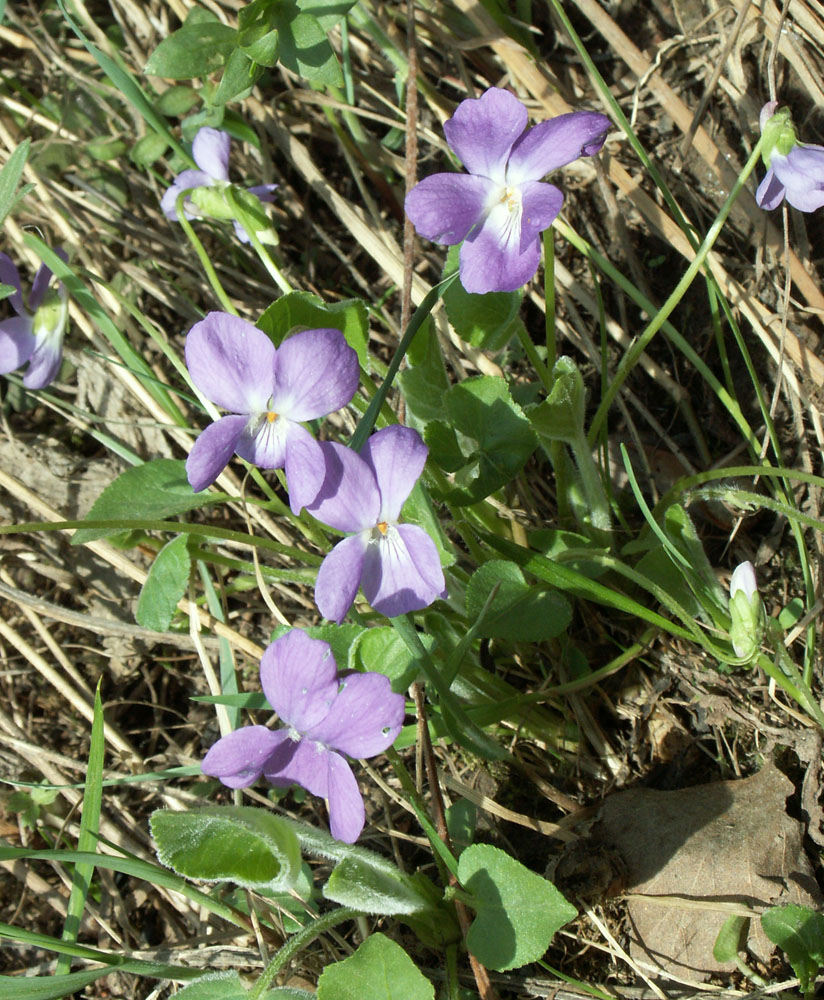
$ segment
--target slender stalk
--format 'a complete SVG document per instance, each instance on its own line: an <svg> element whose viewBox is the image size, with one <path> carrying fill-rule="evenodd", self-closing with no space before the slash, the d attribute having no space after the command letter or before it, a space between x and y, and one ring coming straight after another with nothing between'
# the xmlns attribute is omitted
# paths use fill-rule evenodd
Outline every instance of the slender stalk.
<svg viewBox="0 0 824 1000"><path fill-rule="evenodd" d="M362 916L361 911L346 907L342 907L319 917L310 925L298 932L274 955L269 964L248 994L248 1000L260 1000L280 970L297 954L315 939L332 928L343 922Z"/></svg>
<svg viewBox="0 0 824 1000"><path fill-rule="evenodd" d="M175 207L177 218L197 255L208 280L215 294L224 310L235 316L238 314L225 291L209 258L201 242L195 233L193 228L186 217L183 206L185 200L194 188L181 191L176 200Z"/></svg>

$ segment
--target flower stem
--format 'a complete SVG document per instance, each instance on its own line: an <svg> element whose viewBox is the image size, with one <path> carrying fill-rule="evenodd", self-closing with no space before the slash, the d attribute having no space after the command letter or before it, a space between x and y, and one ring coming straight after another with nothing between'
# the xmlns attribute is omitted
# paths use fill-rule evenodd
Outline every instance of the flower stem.
<svg viewBox="0 0 824 1000"><path fill-rule="evenodd" d="M319 917L311 924L295 934L274 956L258 980L248 994L248 1000L260 1000L280 970L299 952L316 938L340 923L360 917L362 911L346 907L342 907Z"/></svg>
<svg viewBox="0 0 824 1000"><path fill-rule="evenodd" d="M233 315L239 315L222 286L215 270L202 244L184 213L183 204L192 189L187 189L180 192L175 203L175 209L178 220L197 255L208 280L224 310Z"/></svg>
<svg viewBox="0 0 824 1000"><path fill-rule="evenodd" d="M554 231L552 225L543 232L544 269L545 321L547 354L546 358L546 367L551 373L557 357L556 328L555 269Z"/></svg>

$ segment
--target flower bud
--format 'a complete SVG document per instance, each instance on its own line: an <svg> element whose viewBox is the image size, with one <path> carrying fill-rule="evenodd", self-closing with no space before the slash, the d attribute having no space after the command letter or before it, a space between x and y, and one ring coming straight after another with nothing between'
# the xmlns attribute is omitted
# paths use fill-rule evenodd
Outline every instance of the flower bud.
<svg viewBox="0 0 824 1000"><path fill-rule="evenodd" d="M766 625L764 607L757 589L757 582L754 568L751 562L747 561L738 565L733 572L730 582L730 596L729 609L731 620L730 637L736 656L747 661L752 660L757 652L764 634Z"/></svg>
<svg viewBox="0 0 824 1000"><path fill-rule="evenodd" d="M785 157L798 143L797 135L792 120L790 110L785 107L778 109L778 102L772 101L764 105L760 114L760 129L763 137L762 146L762 160L768 169L771 165L771 160L774 151Z"/></svg>

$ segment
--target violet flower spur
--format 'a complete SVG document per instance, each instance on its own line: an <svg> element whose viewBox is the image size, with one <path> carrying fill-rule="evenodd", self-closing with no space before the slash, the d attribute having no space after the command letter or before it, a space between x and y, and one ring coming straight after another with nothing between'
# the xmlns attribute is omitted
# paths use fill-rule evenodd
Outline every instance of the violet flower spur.
<svg viewBox="0 0 824 1000"><path fill-rule="evenodd" d="M170 221L177 221L176 202L179 195L189 189L193 189L184 202L184 215L189 219L202 216L220 219L232 219L236 234L241 241L249 244L250 238L246 231L234 218L234 211L224 196L225 189L230 186L229 171L230 136L226 133L210 127L203 127L195 135L192 146L192 155L199 169L188 169L178 174L161 199L161 210ZM277 184L264 184L245 189L261 201L272 202Z"/></svg>
<svg viewBox="0 0 824 1000"><path fill-rule="evenodd" d="M21 279L17 267L6 254L0 252L0 281L17 289L8 299L17 316L0 322L0 374L8 374L28 361L28 368L23 378L23 385L29 389L43 389L54 380L60 369L63 353L63 341L68 318L67 292L61 281L55 290L48 287L53 272L44 264L40 266L33 281L27 308L23 299ZM64 250L56 248L55 253L66 262L68 257Z"/></svg>
<svg viewBox="0 0 824 1000"><path fill-rule="evenodd" d="M763 160L768 169L756 192L756 203L765 210L771 210L779 206L784 199L793 207L804 212L812 212L824 205L824 146L798 142L789 111L785 108L778 109L778 101L771 101L763 106L760 116L760 127L763 137Z"/></svg>
<svg viewBox="0 0 824 1000"><path fill-rule="evenodd" d="M202 763L203 773L218 778L230 788L247 788L261 776L280 787L296 783L328 801L331 833L335 838L352 844L362 831L365 818L364 804L354 774L342 754L355 758L369 758L388 749L400 732L405 712L405 698L392 692L388 677L375 673L338 675L330 646L326 642L310 638L295 628L271 643L262 656L260 672L262 690L279 717L290 728L273 731L262 725L243 727L225 736L211 747Z"/></svg>
<svg viewBox="0 0 824 1000"><path fill-rule="evenodd" d="M563 193L555 186L540 181L548 173L582 156L595 155L602 147L611 124L608 118L597 112L572 112L527 128L527 108L510 92L491 87L480 98L464 100L443 127L449 146L467 168L469 174L441 173L426 177L406 195L405 210L421 236L446 245L464 242L460 252L460 281L468 292L514 291L533 277L540 261L539 234L551 225L563 203Z"/></svg>
<svg viewBox="0 0 824 1000"><path fill-rule="evenodd" d="M340 624L353 603L359 587L375 610L389 617L423 608L446 594L444 577L436 546L425 530L413 524L398 524L401 509L424 468L428 450L415 429L395 425L374 433L359 454L333 442L322 442L327 473L317 497L306 507L320 522L352 535L336 544L319 568L314 596L321 615Z"/></svg>
<svg viewBox="0 0 824 1000"><path fill-rule="evenodd" d="M324 478L324 455L318 442L301 424L340 409L351 401L360 380L357 355L337 329L307 329L293 335L276 348L268 336L249 322L226 313L212 312L190 329L185 346L186 363L196 388L208 399L230 412L207 427L195 441L186 463L188 481L196 493L215 482L233 453L264 469L285 468L292 512L297 513L316 496Z"/></svg>

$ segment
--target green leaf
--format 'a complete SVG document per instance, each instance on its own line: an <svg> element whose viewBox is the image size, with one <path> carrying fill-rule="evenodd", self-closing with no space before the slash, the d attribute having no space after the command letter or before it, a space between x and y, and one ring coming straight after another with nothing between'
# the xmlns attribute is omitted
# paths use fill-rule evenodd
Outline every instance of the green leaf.
<svg viewBox="0 0 824 1000"><path fill-rule="evenodd" d="M419 663L407 646L393 628L385 626L364 630L353 645L350 652L349 667L366 672L379 672L388 677L392 683L392 689L397 693L405 693L409 686L416 678L420 671ZM428 637L421 637L426 641Z"/></svg>
<svg viewBox="0 0 824 1000"><path fill-rule="evenodd" d="M128 147L126 142L122 139L116 137L106 136L102 136L88 142L85 147L87 153L93 158L100 161L107 161L116 159L124 154Z"/></svg>
<svg viewBox="0 0 824 1000"><path fill-rule="evenodd" d="M237 39L236 30L215 20L193 23L189 22L160 42L149 58L144 71L146 75L178 80L206 76L225 65L236 45Z"/></svg>
<svg viewBox="0 0 824 1000"><path fill-rule="evenodd" d="M818 971L824 964L824 914L805 907L791 904L770 908L761 915L762 928L768 937L785 952L788 960L800 982L802 992L806 993L811 990Z"/></svg>
<svg viewBox="0 0 824 1000"><path fill-rule="evenodd" d="M8 159L0 174L0 225L1 227L16 201L16 191L24 170L30 147L30 139L25 139L14 151Z"/></svg>
<svg viewBox="0 0 824 1000"><path fill-rule="evenodd" d="M13 294L17 290L14 286L0 283L0 300L4 299L8 297Z"/></svg>
<svg viewBox="0 0 824 1000"><path fill-rule="evenodd" d="M157 100L155 106L160 113L168 117L179 117L188 113L201 99L199 92L191 86L185 85L173 85L163 92Z"/></svg>
<svg viewBox="0 0 824 1000"><path fill-rule="evenodd" d="M466 937L467 946L482 964L497 971L505 971L541 959L557 930L577 916L577 911L550 882L531 871L500 849L489 845L471 845L464 850L459 858L458 877L462 885L475 899L471 905L478 911Z"/></svg>
<svg viewBox="0 0 824 1000"><path fill-rule="evenodd" d="M318 20L310 14L299 11L296 4L284 1L277 7L275 12L280 44L279 58L283 66L314 84L338 87L343 86L343 77L335 54Z"/></svg>
<svg viewBox="0 0 824 1000"><path fill-rule="evenodd" d="M132 148L129 155L133 163L139 167L148 167L164 155L169 146L168 140L163 136L157 133L146 133Z"/></svg>
<svg viewBox="0 0 824 1000"><path fill-rule="evenodd" d="M738 915L733 915L728 918L721 927L713 947L713 956L718 962L725 963L736 962L739 952L745 949L750 918Z"/></svg>
<svg viewBox="0 0 824 1000"><path fill-rule="evenodd" d="M571 608L569 603L560 593L527 583L521 570L516 564L503 560L490 560L479 568L470 578L466 592L466 608L470 620L476 619L486 603L494 587L498 589L479 627L479 633L482 637L537 642L556 637L567 628L571 620Z"/></svg>
<svg viewBox="0 0 824 1000"><path fill-rule="evenodd" d="M431 324L425 324L416 335L407 357L410 367L398 374L397 381L407 405L407 413L412 418L411 423L420 431L430 421L443 418L444 396L450 386L443 360L436 331Z"/></svg>
<svg viewBox="0 0 824 1000"><path fill-rule="evenodd" d="M224 105L233 100L240 100L248 96L252 88L264 71L262 66L258 66L248 53L236 47L229 57L218 87L213 99L215 104Z"/></svg>
<svg viewBox="0 0 824 1000"><path fill-rule="evenodd" d="M492 376L481 376L465 380L449 389L444 398L447 420L444 424L434 421L426 427L424 437L431 450L431 457L447 471L455 471L455 488L446 493L445 500L462 506L478 502L511 481L523 467L537 445L537 439L522 411L512 399L504 379ZM464 464L455 468L460 454Z"/></svg>
<svg viewBox="0 0 824 1000"><path fill-rule="evenodd" d="M318 982L318 1000L434 1000L434 988L422 975L409 957L400 946L382 934L376 933L367 938L351 957L325 967Z"/></svg>
<svg viewBox="0 0 824 1000"><path fill-rule="evenodd" d="M183 460L156 459L126 470L102 492L87 515L87 520L147 519L162 519L210 504L228 499L226 495L205 490L195 494L188 482ZM83 544L124 529L93 528L77 530L71 540L72 544Z"/></svg>
<svg viewBox="0 0 824 1000"><path fill-rule="evenodd" d="M186 1000L248 1000L250 993L244 986L236 971L208 973L190 983L175 995ZM316 995L307 991L288 987L280 987L265 991L261 1000L316 1000Z"/></svg>
<svg viewBox="0 0 824 1000"><path fill-rule="evenodd" d="M503 348L514 332L513 323L519 312L522 295L521 291L478 294L468 293L460 282L454 282L443 294L443 300L449 321L461 338L476 347L495 352ZM449 247L444 267L444 275L453 273L459 266L459 246Z"/></svg>
<svg viewBox="0 0 824 1000"><path fill-rule="evenodd" d="M289 824L268 810L239 806L216 806L183 812L156 810L150 818L151 831L156 843L159 861L186 877L218 882L231 881L244 888L275 890L287 888L296 883L300 870L300 850L298 840Z"/></svg>
<svg viewBox="0 0 824 1000"><path fill-rule="evenodd" d="M373 858L347 857L338 863L323 889L324 897L342 905L358 909L370 914L387 916L422 913L433 908L431 897L422 893L415 884L414 878L403 873L394 865L376 856Z"/></svg>
<svg viewBox="0 0 824 1000"><path fill-rule="evenodd" d="M297 0L297 7L317 20L325 32L330 31L355 5L358 0Z"/></svg>
<svg viewBox="0 0 824 1000"><path fill-rule="evenodd" d="M585 409L585 390L583 379L577 366L571 358L562 357L557 360L553 369L553 387L546 401L530 411L529 420L536 433L546 442L560 441L570 444L578 444L585 433L584 427Z"/></svg>
<svg viewBox="0 0 824 1000"><path fill-rule="evenodd" d="M279 47L279 33L277 29L273 29L251 40L241 35L240 43L242 50L250 59L264 67L273 68L277 62Z"/></svg>
<svg viewBox="0 0 824 1000"><path fill-rule="evenodd" d="M187 536L183 533L170 541L160 550L153 563L146 580L141 589L135 616L139 625L156 631L163 632L168 631L178 603L186 591L191 567Z"/></svg>
<svg viewBox="0 0 824 1000"><path fill-rule="evenodd" d="M324 303L320 298L307 292L295 291L282 296L268 307L260 317L256 325L271 337L277 347L290 332L298 328L303 329L330 328L340 330L349 346L357 353L360 366L365 369L368 365L367 347L368 339L368 313L366 304L361 299L350 299L331 304Z"/></svg>

